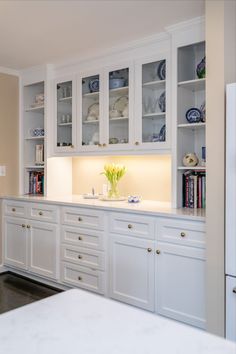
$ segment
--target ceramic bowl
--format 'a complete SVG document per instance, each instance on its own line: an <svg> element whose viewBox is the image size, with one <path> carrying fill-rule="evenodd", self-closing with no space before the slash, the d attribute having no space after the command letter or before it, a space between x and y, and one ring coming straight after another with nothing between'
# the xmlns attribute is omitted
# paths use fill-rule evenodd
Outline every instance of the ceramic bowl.
<svg viewBox="0 0 236 354"><path fill-rule="evenodd" d="M125 79L121 78L110 78L109 81L109 89L112 89L124 87L125 83Z"/></svg>

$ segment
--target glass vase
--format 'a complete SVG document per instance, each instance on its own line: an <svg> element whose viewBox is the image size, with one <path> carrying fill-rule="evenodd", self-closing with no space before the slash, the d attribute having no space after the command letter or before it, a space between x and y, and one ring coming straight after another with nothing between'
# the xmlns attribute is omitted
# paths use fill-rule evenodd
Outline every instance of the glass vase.
<svg viewBox="0 0 236 354"><path fill-rule="evenodd" d="M120 194L119 195L118 185L118 181L112 181L114 182L110 182L109 185L108 197L112 199L119 198Z"/></svg>

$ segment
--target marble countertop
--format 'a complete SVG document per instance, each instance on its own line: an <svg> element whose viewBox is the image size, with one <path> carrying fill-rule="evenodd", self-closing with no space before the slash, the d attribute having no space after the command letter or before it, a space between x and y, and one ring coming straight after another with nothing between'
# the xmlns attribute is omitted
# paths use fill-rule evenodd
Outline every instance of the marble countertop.
<svg viewBox="0 0 236 354"><path fill-rule="evenodd" d="M6 313L0 316L0 352L7 354L79 354L158 354L236 354L236 344L206 333L198 329L172 321L142 310L77 289L73 289Z"/></svg>
<svg viewBox="0 0 236 354"><path fill-rule="evenodd" d="M39 196L19 195L19 196L14 195L12 196L2 196L1 199L14 199L24 201L36 202L41 203L48 203L62 205L66 205L82 207L91 207L97 209L101 209L106 210L131 212L150 215L155 216L173 217L193 219L194 220L205 221L205 210L200 209L172 208L170 203L161 202L148 200L143 200L139 203L135 204L124 201L118 201L114 202L108 201L104 201L96 199L84 199L81 195L59 196L49 196L45 197Z"/></svg>

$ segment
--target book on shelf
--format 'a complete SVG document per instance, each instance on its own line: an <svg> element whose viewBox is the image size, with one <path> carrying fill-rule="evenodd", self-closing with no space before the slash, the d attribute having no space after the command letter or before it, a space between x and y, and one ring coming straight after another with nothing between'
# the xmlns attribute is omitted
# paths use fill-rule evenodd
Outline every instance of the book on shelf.
<svg viewBox="0 0 236 354"><path fill-rule="evenodd" d="M44 172L42 171L30 171L29 174L29 194L44 194Z"/></svg>
<svg viewBox="0 0 236 354"><path fill-rule="evenodd" d="M188 208L205 208L206 206L206 178L205 171L199 171L189 170L183 173L182 181L183 201L183 207Z"/></svg>

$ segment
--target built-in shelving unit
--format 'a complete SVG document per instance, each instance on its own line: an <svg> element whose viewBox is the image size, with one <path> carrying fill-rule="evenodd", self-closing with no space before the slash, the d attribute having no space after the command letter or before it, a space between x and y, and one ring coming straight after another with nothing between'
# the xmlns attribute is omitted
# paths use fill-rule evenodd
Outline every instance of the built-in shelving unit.
<svg viewBox="0 0 236 354"><path fill-rule="evenodd" d="M44 97L45 87L44 81L32 83L23 87L23 128L24 148L23 153L24 169L23 173L24 179L24 193L29 194L44 194L44 151L45 125L44 120L45 122L44 112L45 114Z"/></svg>
<svg viewBox="0 0 236 354"><path fill-rule="evenodd" d="M205 133L206 122L205 111L205 77L198 77L197 68L199 64L205 57L205 42L199 42L177 48L177 152L177 187L177 207L205 207L206 203L205 198L205 186L206 182L205 175L206 167L205 154L206 150ZM202 115L200 121L191 123L187 121L186 112L192 108L196 108L200 110ZM185 155L195 153L198 159L197 165L192 167L187 166L183 166L183 159Z"/></svg>

